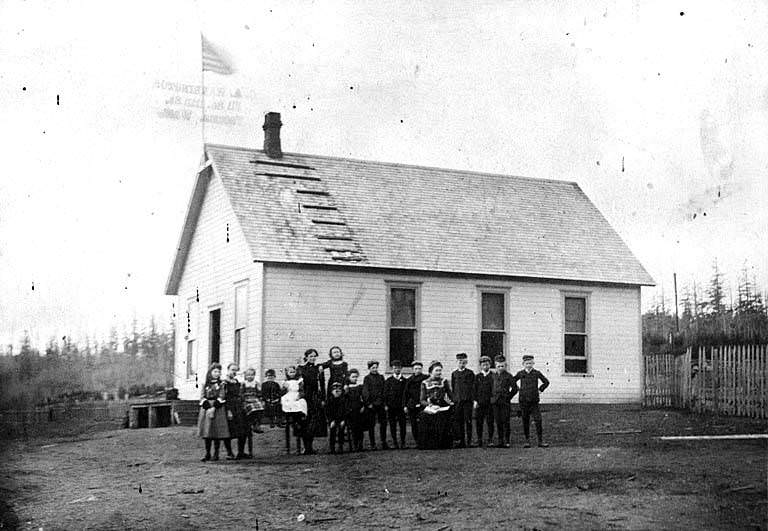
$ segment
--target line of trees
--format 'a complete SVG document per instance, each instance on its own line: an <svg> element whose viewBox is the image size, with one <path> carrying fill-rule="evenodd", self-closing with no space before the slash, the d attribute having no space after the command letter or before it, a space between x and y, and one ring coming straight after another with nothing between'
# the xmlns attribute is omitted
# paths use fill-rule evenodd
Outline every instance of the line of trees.
<svg viewBox="0 0 768 531"><path fill-rule="evenodd" d="M708 284L700 285L695 282L681 287L678 310L679 322L676 317L674 304L668 305L663 295L643 317L643 343L645 353L672 352L682 352L689 346L724 344L757 344L768 343L768 310L765 303L765 293L758 288L756 277L746 262L736 278L737 290L726 289L726 277L714 261Z"/></svg>
<svg viewBox="0 0 768 531"><path fill-rule="evenodd" d="M66 401L102 398L106 392L110 397L130 395L152 394L173 385L174 328L172 323L161 329L153 317L144 328L139 329L138 323L134 320L131 331L126 333L120 338L116 328L112 328L108 337L100 342L86 339L81 343L73 341L67 336L49 341L43 352L33 346L27 333L23 337L16 355L11 355L11 347L5 355L0 355L0 408L26 407L51 401Z"/></svg>

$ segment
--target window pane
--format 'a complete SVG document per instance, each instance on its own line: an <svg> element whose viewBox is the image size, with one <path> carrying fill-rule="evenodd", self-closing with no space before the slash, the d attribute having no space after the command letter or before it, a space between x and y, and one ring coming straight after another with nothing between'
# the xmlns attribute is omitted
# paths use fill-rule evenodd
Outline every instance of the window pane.
<svg viewBox="0 0 768 531"><path fill-rule="evenodd" d="M415 328L415 289L392 288L390 300L391 306L391 327L411 327Z"/></svg>
<svg viewBox="0 0 768 531"><path fill-rule="evenodd" d="M390 329L389 356L389 361L396 360L400 360L404 366L408 366L414 361L415 351L415 330Z"/></svg>
<svg viewBox="0 0 768 531"><path fill-rule="evenodd" d="M187 341L187 352L186 359L187 371L187 376L190 377L194 376L195 371L194 362L194 341Z"/></svg>
<svg viewBox="0 0 768 531"><path fill-rule="evenodd" d="M482 293L482 329L487 330L505 330L504 307L504 294L500 293Z"/></svg>
<svg viewBox="0 0 768 531"><path fill-rule="evenodd" d="M565 300L565 332L574 332L585 333L586 299L582 298L575 298L567 297Z"/></svg>
<svg viewBox="0 0 768 531"><path fill-rule="evenodd" d="M242 331L243 330L239 329L235 331L234 357L233 362L239 366L241 360L242 344Z"/></svg>
<svg viewBox="0 0 768 531"><path fill-rule="evenodd" d="M494 359L497 355L504 355L504 340L505 334L502 332L481 332L481 356L489 356L492 361L492 366L495 366Z"/></svg>
<svg viewBox="0 0 768 531"><path fill-rule="evenodd" d="M586 336L579 335L565 334L565 356L568 357L572 356L579 357L586 357L585 348Z"/></svg>
<svg viewBox="0 0 768 531"><path fill-rule="evenodd" d="M235 328L237 329L246 327L247 319L247 284L243 284L235 287Z"/></svg>
<svg viewBox="0 0 768 531"><path fill-rule="evenodd" d="M586 359L581 360L579 359L565 359L565 373L587 373L587 364Z"/></svg>

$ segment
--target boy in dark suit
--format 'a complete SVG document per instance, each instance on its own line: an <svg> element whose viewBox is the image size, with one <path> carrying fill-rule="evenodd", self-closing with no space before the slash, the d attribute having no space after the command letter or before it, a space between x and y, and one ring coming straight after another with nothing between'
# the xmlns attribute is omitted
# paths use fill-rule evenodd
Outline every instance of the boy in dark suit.
<svg viewBox="0 0 768 531"><path fill-rule="evenodd" d="M393 444L395 448L405 447L405 439L406 417L404 409L404 393L406 381L402 374L402 363L396 360L391 363L393 374L385 380L384 390L385 406L388 416L390 432L393 440ZM400 442L398 445L397 434L399 428L400 436Z"/></svg>
<svg viewBox="0 0 768 531"><path fill-rule="evenodd" d="M387 420L384 402L384 377L378 373L379 365L378 361L372 360L367 363L369 374L364 377L362 395L367 408L371 417L369 431L369 435L371 450L376 450L374 431L376 423L378 422L382 449L388 449L386 438L386 428Z"/></svg>
<svg viewBox="0 0 768 531"><path fill-rule="evenodd" d="M455 356L458 362L458 368L454 370L451 376L451 386L454 403L454 439L458 442L457 447L464 448L471 445L472 435L472 414L474 398L474 381L475 375L471 370L466 368L468 355L465 353L459 353Z"/></svg>
<svg viewBox="0 0 768 531"><path fill-rule="evenodd" d="M510 448L510 424L511 402L513 397L517 392L517 386L512 376L506 369L506 359L502 356L495 357L496 372L493 376L493 380L491 402L493 406L495 420L498 436L498 441L497 448Z"/></svg>
<svg viewBox="0 0 768 531"><path fill-rule="evenodd" d="M424 380L429 377L422 372L423 366L422 362L418 361L414 361L411 365L413 372L412 376L406 380L404 388L404 409L408 414L410 421L412 435L415 441L418 441L418 422L419 416L422 410L422 406L420 401L421 385Z"/></svg>
<svg viewBox="0 0 768 531"><path fill-rule="evenodd" d="M480 367L480 371L475 375L474 390L476 421L476 428L478 445L483 447L484 424L486 424L488 429L488 441L490 445L494 435L494 423L493 412L491 401L493 382L493 374L490 370L491 364L491 359L487 356L482 356L479 361Z"/></svg>
<svg viewBox="0 0 768 531"><path fill-rule="evenodd" d="M343 453L343 449L346 426L347 406L345 397L343 394L343 384L340 382L335 382L331 384L331 390L326 403L326 416L329 423L329 432L330 438L329 445L331 454L336 453L336 443L338 440L339 449L339 453Z"/></svg>
<svg viewBox="0 0 768 531"><path fill-rule="evenodd" d="M363 441L364 433L368 426L367 411L362 396L362 384L358 383L359 371L355 368L351 368L348 373L348 384L345 390L345 396L347 420L351 433L352 444L354 451L359 452L363 450Z"/></svg>
<svg viewBox="0 0 768 531"><path fill-rule="evenodd" d="M513 379L514 382L520 382L519 404L520 405L525 441L524 448L530 448L530 420L532 416L536 427L538 446L544 448L550 446L543 442L542 429L542 419L539 407L540 398L539 393L544 391L549 385L548 379L540 372L534 368L534 356L530 355L523 355L523 364L524 368L515 375Z"/></svg>
<svg viewBox="0 0 768 531"><path fill-rule="evenodd" d="M270 427L274 428L276 424L283 426L283 423L280 398L282 394L280 385L275 381L276 373L274 369L268 369L265 374L267 379L262 385L262 396L265 406L265 415L270 418Z"/></svg>

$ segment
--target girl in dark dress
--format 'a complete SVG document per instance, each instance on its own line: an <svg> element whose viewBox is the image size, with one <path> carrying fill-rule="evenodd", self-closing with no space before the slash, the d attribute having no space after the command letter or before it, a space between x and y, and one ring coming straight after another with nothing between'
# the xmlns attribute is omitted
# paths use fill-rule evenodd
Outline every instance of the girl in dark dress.
<svg viewBox="0 0 768 531"><path fill-rule="evenodd" d="M326 396L330 395L330 390L333 383L341 383L344 387L347 383L347 376L349 368L347 362L343 360L343 353L340 347L334 345L329 351L329 359L321 365L321 369L329 369L329 376L327 384L327 392Z"/></svg>
<svg viewBox="0 0 768 531"><path fill-rule="evenodd" d="M358 383L359 371L353 368L349 372L348 378L349 382L346 388L346 395L347 423L350 428L352 445L354 451L359 452L363 450L363 443L364 433L369 424L366 407L362 395L362 384Z"/></svg>
<svg viewBox="0 0 768 531"><path fill-rule="evenodd" d="M420 414L419 419L418 447L422 449L452 448L452 402L450 385L448 381L442 377L442 364L434 360L429 367L429 377L421 383L421 403L424 408Z"/></svg>
<svg viewBox="0 0 768 531"><path fill-rule="evenodd" d="M228 455L231 455L230 436L225 406L226 400L226 390L221 378L221 365L217 363L212 363L207 372L200 402L200 409L198 421L198 433L205 443L205 455L201 461L218 460L219 456L220 441L224 441ZM213 456L211 454L211 445L215 446Z"/></svg>
<svg viewBox="0 0 768 531"><path fill-rule="evenodd" d="M227 459L244 459L244 449L247 436L250 430L246 417L244 403L244 384L237 379L236 376L239 369L238 365L234 363L230 363L227 368L228 374L224 382L226 397L226 402L225 407L227 412L227 416L230 438L237 439L237 457L232 456L230 449Z"/></svg>
<svg viewBox="0 0 768 531"><path fill-rule="evenodd" d="M307 417L303 436L304 442L304 453L308 455L314 454L313 441L315 437L327 437L327 425L324 411L325 401L325 383L324 372L316 363L318 352L314 349L308 349L304 354L305 363L297 368L303 384L304 397L307 403Z"/></svg>

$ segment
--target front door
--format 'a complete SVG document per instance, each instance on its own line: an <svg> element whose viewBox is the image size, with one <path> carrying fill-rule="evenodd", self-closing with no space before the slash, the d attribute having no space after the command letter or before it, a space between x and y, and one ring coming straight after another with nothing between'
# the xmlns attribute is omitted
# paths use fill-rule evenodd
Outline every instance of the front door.
<svg viewBox="0 0 768 531"><path fill-rule="evenodd" d="M209 327L209 340L210 342L209 346L210 358L209 363L218 363L220 359L221 331L221 309L217 309L210 312Z"/></svg>

